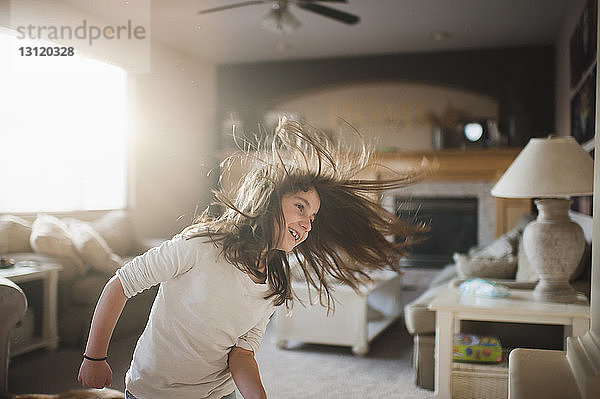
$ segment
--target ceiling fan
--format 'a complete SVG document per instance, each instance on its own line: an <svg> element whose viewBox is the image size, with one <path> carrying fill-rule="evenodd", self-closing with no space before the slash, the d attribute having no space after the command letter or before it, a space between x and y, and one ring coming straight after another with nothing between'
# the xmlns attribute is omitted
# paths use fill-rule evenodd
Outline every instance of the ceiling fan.
<svg viewBox="0 0 600 399"><path fill-rule="evenodd" d="M299 27L300 23L288 9L288 5L292 4L305 10L313 12L340 22L352 25L357 23L361 20L358 16L319 4L323 2L336 3L347 3L347 0L251 0L229 5L199 11L198 14L204 14L236 8L252 5L270 3L270 10L263 20L263 26L268 29L277 33L284 32L290 32Z"/></svg>

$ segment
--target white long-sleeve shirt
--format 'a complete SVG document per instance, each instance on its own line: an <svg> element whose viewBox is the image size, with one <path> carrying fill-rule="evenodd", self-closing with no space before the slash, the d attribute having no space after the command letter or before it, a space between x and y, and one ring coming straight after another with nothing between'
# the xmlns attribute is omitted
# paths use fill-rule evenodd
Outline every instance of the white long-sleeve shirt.
<svg viewBox="0 0 600 399"><path fill-rule="evenodd" d="M267 323L274 310L272 299L263 299L269 291L268 284L257 284L245 273L223 260L218 248L207 238L194 238L187 240L179 235L127 263L116 273L128 298L154 285L161 283L146 326L137 343L130 368L126 375L127 390L140 399L170 398L187 399L220 398L233 392L234 386L228 366L228 354L232 347L236 346L256 352L260 345Z"/></svg>

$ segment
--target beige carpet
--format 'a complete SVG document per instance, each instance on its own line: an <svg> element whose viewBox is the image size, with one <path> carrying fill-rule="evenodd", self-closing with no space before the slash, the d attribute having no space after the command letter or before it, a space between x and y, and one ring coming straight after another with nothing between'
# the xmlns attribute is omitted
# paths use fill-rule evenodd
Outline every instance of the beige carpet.
<svg viewBox="0 0 600 399"><path fill-rule="evenodd" d="M329 346L300 344L290 349L280 350L269 342L264 344L257 356L266 389L271 399L302 399L309 398L332 399L392 398L415 399L433 398L433 392L417 388L414 384L414 374L410 364L412 348L412 339L405 329L401 320L393 325L375 340L368 355L362 358L352 355L350 348Z"/></svg>
<svg viewBox="0 0 600 399"><path fill-rule="evenodd" d="M330 346L298 344L287 350L278 350L271 341L271 324L267 329L263 345L257 355L263 381L270 399L341 399L390 398L423 399L433 398L433 392L417 388L414 384L414 374L410 363L412 348L412 338L404 328L404 322L400 320L391 326L374 341L367 356L358 358L352 355L350 348ZM51 353L41 350L19 356L12 359L9 375L9 390L13 393L58 393L81 387L76 380L81 357L81 350L72 348L61 348ZM112 388L124 391L124 376L129 364L137 337L130 337L112 343L109 355L114 375ZM420 294L437 271L431 270L408 270L404 277L403 299L406 304Z"/></svg>
<svg viewBox="0 0 600 399"><path fill-rule="evenodd" d="M330 346L297 344L286 350L280 350L271 343L271 328L267 330L264 343L257 356L263 380L270 399L341 398L345 399L382 398L433 398L433 392L414 387L414 375L410 365L412 342L401 321L391 326L374 342L368 355L362 358L353 356L349 348ZM12 361L9 376L9 390L13 393L58 393L79 387L76 378L81 352L76 349L62 348L50 354L42 350L16 357ZM135 337L115 341L111 347L110 355L114 376L112 388L123 390L124 378L135 343Z"/></svg>

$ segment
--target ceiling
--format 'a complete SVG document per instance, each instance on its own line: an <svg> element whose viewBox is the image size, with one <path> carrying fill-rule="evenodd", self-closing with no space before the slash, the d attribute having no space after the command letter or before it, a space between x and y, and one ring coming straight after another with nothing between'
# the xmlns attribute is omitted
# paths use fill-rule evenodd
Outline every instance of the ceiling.
<svg viewBox="0 0 600 399"><path fill-rule="evenodd" d="M347 25L291 5L289 9L302 25L291 34L275 34L264 29L260 22L270 9L270 4L259 4L199 15L198 10L239 3L244 0L152 0L152 35L154 39L193 54L209 62L219 64L281 60L430 51L554 44L569 0L350 0L346 3L321 3L360 16L361 20L357 25ZM435 40L436 32L450 34L446 40Z"/></svg>
<svg viewBox="0 0 600 399"><path fill-rule="evenodd" d="M278 60L301 59L448 50L492 48L552 44L556 41L567 7L573 0L349 0L345 3L330 2L321 4L360 16L361 20L357 25L347 25L290 4L289 9L302 25L291 34L275 34L262 27L261 21L271 8L269 3L252 5L206 14L198 14L199 10L235 4L246 0L78 0L53 0L84 11L93 13L107 20L119 20L127 11L149 19L152 39L214 64L245 63ZM436 40L436 33L441 33L446 39ZM52 3L34 0L45 6Z"/></svg>

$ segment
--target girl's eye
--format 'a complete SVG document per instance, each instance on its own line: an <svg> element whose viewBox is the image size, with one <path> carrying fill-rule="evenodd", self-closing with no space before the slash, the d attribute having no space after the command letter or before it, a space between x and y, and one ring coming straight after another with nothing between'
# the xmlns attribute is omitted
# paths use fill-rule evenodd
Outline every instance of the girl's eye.
<svg viewBox="0 0 600 399"><path fill-rule="evenodd" d="M302 211L304 210L304 205L300 204L298 204L296 205L299 210Z"/></svg>

